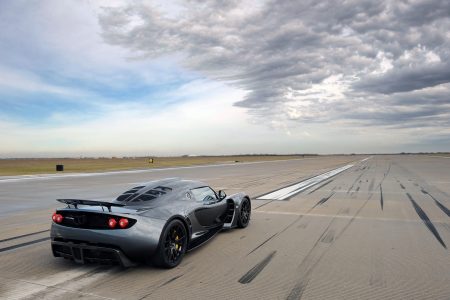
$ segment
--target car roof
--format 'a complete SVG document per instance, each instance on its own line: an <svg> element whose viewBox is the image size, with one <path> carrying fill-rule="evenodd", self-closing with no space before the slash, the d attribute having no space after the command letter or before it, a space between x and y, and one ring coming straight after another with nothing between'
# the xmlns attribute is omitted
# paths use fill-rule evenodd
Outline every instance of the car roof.
<svg viewBox="0 0 450 300"><path fill-rule="evenodd" d="M186 192L192 189L206 186L208 185L200 181L191 180L187 180L179 178L167 178L165 179L151 181L132 188L119 195L115 201L127 205L139 205L139 200L143 200L148 203L151 200L169 200L171 199L176 200L186 196Z"/></svg>
<svg viewBox="0 0 450 300"><path fill-rule="evenodd" d="M186 189L191 189L208 185L200 181L191 180L187 180L179 178L167 178L165 179L157 180L149 182L144 185L146 190L148 188L153 188L159 186L163 186L168 187L174 190Z"/></svg>

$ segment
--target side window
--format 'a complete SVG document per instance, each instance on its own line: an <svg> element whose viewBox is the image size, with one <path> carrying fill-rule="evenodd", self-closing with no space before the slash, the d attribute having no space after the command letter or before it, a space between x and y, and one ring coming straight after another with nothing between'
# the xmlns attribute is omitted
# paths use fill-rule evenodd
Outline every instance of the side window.
<svg viewBox="0 0 450 300"><path fill-rule="evenodd" d="M195 200L198 202L202 202L206 203L215 202L217 201L217 197L214 191L209 187L202 187L200 188L192 189L191 191L194 196Z"/></svg>

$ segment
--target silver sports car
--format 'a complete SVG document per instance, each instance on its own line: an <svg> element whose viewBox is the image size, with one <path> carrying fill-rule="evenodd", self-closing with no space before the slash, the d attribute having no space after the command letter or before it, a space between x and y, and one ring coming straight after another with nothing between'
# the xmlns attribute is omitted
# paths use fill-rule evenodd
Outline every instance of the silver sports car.
<svg viewBox="0 0 450 300"><path fill-rule="evenodd" d="M71 199L58 199L58 201L67 204L66 208L59 209L52 215L51 238L53 256L67 258L79 263L95 262L102 263L118 263L125 267L134 265L139 261L147 261L162 267L171 268L178 265L187 251L194 249L208 240L221 230L238 227L243 228L249 224L251 212L251 202L249 196L243 193L239 193L229 196L222 190L216 192L203 182L173 178L149 182L148 184L135 187L123 193L113 202Z"/></svg>

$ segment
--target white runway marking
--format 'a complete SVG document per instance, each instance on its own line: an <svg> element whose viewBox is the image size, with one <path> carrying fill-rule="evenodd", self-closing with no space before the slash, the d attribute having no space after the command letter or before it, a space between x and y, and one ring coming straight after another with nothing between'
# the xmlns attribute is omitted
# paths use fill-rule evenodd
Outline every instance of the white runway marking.
<svg viewBox="0 0 450 300"><path fill-rule="evenodd" d="M360 160L360 162L363 162L367 160L372 158L374 156L369 156L371 157L368 157L364 159Z"/></svg>
<svg viewBox="0 0 450 300"><path fill-rule="evenodd" d="M255 199L262 200L284 200L302 191L319 183L340 173L352 167L353 163L327 172L322 174L300 182L290 186L286 187L280 189L267 194L261 196Z"/></svg>

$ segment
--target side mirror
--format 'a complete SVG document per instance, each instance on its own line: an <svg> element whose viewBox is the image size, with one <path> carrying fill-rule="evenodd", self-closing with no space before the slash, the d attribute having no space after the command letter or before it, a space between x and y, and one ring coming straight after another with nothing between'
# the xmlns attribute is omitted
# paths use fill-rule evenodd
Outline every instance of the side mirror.
<svg viewBox="0 0 450 300"><path fill-rule="evenodd" d="M221 190L220 189L218 193L219 199L220 200L221 200L225 199L227 195L226 195L225 191Z"/></svg>

